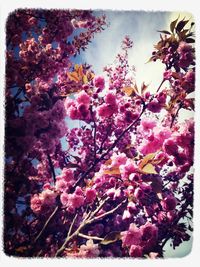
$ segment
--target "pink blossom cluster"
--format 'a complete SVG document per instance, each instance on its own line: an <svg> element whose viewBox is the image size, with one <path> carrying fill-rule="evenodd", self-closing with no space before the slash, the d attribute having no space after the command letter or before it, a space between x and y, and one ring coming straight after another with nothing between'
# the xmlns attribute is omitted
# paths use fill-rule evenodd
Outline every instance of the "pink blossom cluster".
<svg viewBox="0 0 200 267"><path fill-rule="evenodd" d="M115 113L116 113L118 109L116 97L113 93L107 93L104 99L105 99L105 103L104 103L98 107L97 112L98 115L103 118L107 118L111 116Z"/></svg>
<svg viewBox="0 0 200 267"><path fill-rule="evenodd" d="M126 247L125 246L129 248L129 255L132 257L142 257L143 253L146 252L146 254L149 250L152 250L155 245L157 241L158 235L158 228L154 225L148 222L147 223L139 228L134 224L130 224L128 231L126 231L122 232L122 243L124 247Z"/></svg>
<svg viewBox="0 0 200 267"><path fill-rule="evenodd" d="M179 61L178 63L181 68L187 68L192 62L193 64L194 57L193 53L193 49L191 45L185 42L180 42L179 46L177 50L177 51L180 56Z"/></svg>
<svg viewBox="0 0 200 267"><path fill-rule="evenodd" d="M66 187L60 196L60 198L62 205L66 207L68 211L69 212L74 213L76 209L84 205L84 204L93 203L96 198L96 190L91 188L86 189L85 193L81 188L77 186L73 194L66 193Z"/></svg>
<svg viewBox="0 0 200 267"><path fill-rule="evenodd" d="M76 100L70 99L66 99L65 104L66 111L68 116L73 120L75 119L79 119L86 120L90 118L90 114L89 110L90 106L90 96L85 92L83 91L79 93L78 92Z"/></svg>
<svg viewBox="0 0 200 267"><path fill-rule="evenodd" d="M144 154L144 155L155 152L161 149L165 140L168 140L171 136L171 130L164 127L162 127L155 125L155 120L145 119L141 121L141 130L143 134L144 138L139 147L140 152Z"/></svg>
<svg viewBox="0 0 200 267"><path fill-rule="evenodd" d="M52 208L52 206L54 206L56 202L56 198L57 194L53 191L49 189L45 189L38 195L39 194L34 194L31 199L30 204L30 206L33 211L33 212L37 214L42 212L44 208L45 209L48 208Z"/></svg>
<svg viewBox="0 0 200 267"><path fill-rule="evenodd" d="M133 43L129 36L125 36L124 40L122 42L122 52L117 55L115 64L108 66L105 67L104 70L106 72L109 79L109 89L112 90L114 89L119 90L124 87L129 86L130 86L135 83L135 79L134 74L135 74L135 70L134 66L130 67L128 61L128 49L132 48L133 44Z"/></svg>

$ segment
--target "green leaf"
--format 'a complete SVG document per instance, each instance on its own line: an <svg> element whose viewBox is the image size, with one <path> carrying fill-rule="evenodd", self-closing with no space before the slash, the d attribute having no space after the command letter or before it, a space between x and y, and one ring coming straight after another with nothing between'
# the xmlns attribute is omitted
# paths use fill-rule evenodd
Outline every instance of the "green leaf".
<svg viewBox="0 0 200 267"><path fill-rule="evenodd" d="M177 24L176 28L176 32L180 32L189 21L190 20L184 20L186 21L182 20Z"/></svg>
<svg viewBox="0 0 200 267"><path fill-rule="evenodd" d="M100 244L105 245L109 245L107 244L113 243L120 239L121 239L121 232L117 231L113 231L113 232L108 233L100 243Z"/></svg>
<svg viewBox="0 0 200 267"><path fill-rule="evenodd" d="M158 31L158 32L166 34L172 34L170 32L165 30L160 30L162 31Z"/></svg>
<svg viewBox="0 0 200 267"><path fill-rule="evenodd" d="M173 33L177 22L179 18L179 16L177 19L171 22L170 27L171 32Z"/></svg>

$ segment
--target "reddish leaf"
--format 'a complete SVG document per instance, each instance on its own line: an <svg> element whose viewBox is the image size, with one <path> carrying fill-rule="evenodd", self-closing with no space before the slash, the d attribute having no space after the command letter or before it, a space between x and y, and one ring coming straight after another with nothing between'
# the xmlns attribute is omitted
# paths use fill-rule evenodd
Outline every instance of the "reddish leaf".
<svg viewBox="0 0 200 267"><path fill-rule="evenodd" d="M158 32L166 34L172 34L170 32L165 30L160 30L162 31L158 31Z"/></svg>
<svg viewBox="0 0 200 267"><path fill-rule="evenodd" d="M190 20L184 20L186 21L182 20L177 24L176 28L176 32L180 32L189 21Z"/></svg>
<svg viewBox="0 0 200 267"><path fill-rule="evenodd" d="M188 43L195 43L195 40L192 38L187 38L184 40Z"/></svg>
<svg viewBox="0 0 200 267"><path fill-rule="evenodd" d="M177 22L179 18L179 16L177 19L171 22L170 27L171 32L173 33Z"/></svg>

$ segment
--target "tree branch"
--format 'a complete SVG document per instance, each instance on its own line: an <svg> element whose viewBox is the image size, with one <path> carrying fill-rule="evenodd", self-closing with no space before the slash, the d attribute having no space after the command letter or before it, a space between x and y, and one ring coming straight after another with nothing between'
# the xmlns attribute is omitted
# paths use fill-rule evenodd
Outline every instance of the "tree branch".
<svg viewBox="0 0 200 267"><path fill-rule="evenodd" d="M47 154L47 156L49 163L53 178L54 184L56 181L56 177L54 168L51 158L49 154Z"/></svg>
<svg viewBox="0 0 200 267"><path fill-rule="evenodd" d="M105 239L95 236L90 236L80 233L77 235L86 239L90 239L97 240L101 241Z"/></svg>
<svg viewBox="0 0 200 267"><path fill-rule="evenodd" d="M161 87L166 80L164 79L163 79L160 84L158 88L157 89L156 93L158 93Z"/></svg>
<svg viewBox="0 0 200 267"><path fill-rule="evenodd" d="M67 237L71 236L70 235L75 222L78 215L78 213L75 214L77 215L75 215L73 220L68 231Z"/></svg>
<svg viewBox="0 0 200 267"><path fill-rule="evenodd" d="M92 109L92 107L90 110L92 118L94 125L94 138L93 136L94 141L93 139L94 145L94 162L96 159L97 148L96 143L96 131L97 129L95 120L94 115Z"/></svg>
<svg viewBox="0 0 200 267"><path fill-rule="evenodd" d="M125 134L126 133L139 121L141 117L144 112L146 107L145 103L143 103L142 111L141 112L137 119L132 122L120 135L114 142L107 150L104 154L102 154L100 158L96 160L88 170L81 176L80 177L76 182L73 187L73 189L82 181L99 162L105 158L108 154L118 143Z"/></svg>
<svg viewBox="0 0 200 267"><path fill-rule="evenodd" d="M178 115L179 111L182 107L182 102L180 102L179 106L175 114L173 116L172 114L172 119L170 127L171 129L175 120Z"/></svg>
<svg viewBox="0 0 200 267"><path fill-rule="evenodd" d="M96 221L100 220L113 213L123 205L127 200L128 199L126 199L116 206L116 207L109 211L103 214L96 217L93 217L101 208L106 202L109 198L106 198L94 212L90 215L89 219L84 219L82 223L79 226L75 232L70 235L66 237L63 244L62 245L56 252L55 257L59 256L65 249L66 246L68 242L74 238L75 236L82 235L80 232L81 231L87 226L90 224L91 224ZM85 234L84 239L86 236Z"/></svg>
<svg viewBox="0 0 200 267"><path fill-rule="evenodd" d="M45 223L42 229L35 239L34 238L34 243L37 242L37 241L40 237L46 228L50 221L56 213L58 209L58 207L57 205Z"/></svg>
<svg viewBox="0 0 200 267"><path fill-rule="evenodd" d="M93 218L94 219L89 220L88 223L90 224L101 219L102 219L107 216L114 213L116 210L120 208L123 204L127 202L127 199L124 200L114 208L113 209L98 216Z"/></svg>

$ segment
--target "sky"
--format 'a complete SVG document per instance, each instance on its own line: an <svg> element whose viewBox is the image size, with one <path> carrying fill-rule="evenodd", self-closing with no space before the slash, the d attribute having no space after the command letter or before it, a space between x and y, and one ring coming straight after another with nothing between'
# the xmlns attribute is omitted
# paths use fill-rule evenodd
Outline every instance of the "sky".
<svg viewBox="0 0 200 267"><path fill-rule="evenodd" d="M157 62L146 63L151 56L154 49L153 45L159 41L159 35L158 30L168 30L170 22L178 17L179 13L173 12L156 12L134 11L100 11L96 13L106 13L107 20L110 24L101 34L96 34L94 40L89 44L88 48L81 58L92 65L96 74L102 74L103 67L112 63L120 49L121 42L125 35L129 35L134 43L133 48L129 50L129 61L130 65L134 65L136 68L136 81L139 86L143 82L150 84L149 88L155 92L162 79L162 73L164 68L163 64L157 61ZM191 14L185 13L181 13L179 18L191 17Z"/></svg>
<svg viewBox="0 0 200 267"><path fill-rule="evenodd" d="M146 63L151 56L153 49L153 45L159 41L159 34L158 30L169 30L170 22L176 19L180 14L180 19L185 18L192 19L192 15L189 13L163 12L128 11L98 11L97 14L106 14L107 20L109 22L109 26L104 31L99 34L96 34L94 39L89 45L87 50L82 55L82 60L92 65L96 75L104 75L103 71L103 67L113 63L115 57L120 50L121 41L122 41L125 35L129 35L134 43L133 48L129 50L129 61L130 65L134 65L136 69L136 83L140 86L144 82L149 85L150 91L155 92L162 80L164 65L158 61L156 62ZM191 250L192 244L192 240L183 243L175 250L170 246L170 242L167 242L165 248L165 257L182 257L187 255ZM181 112L182 119L193 116L193 113L185 112Z"/></svg>

